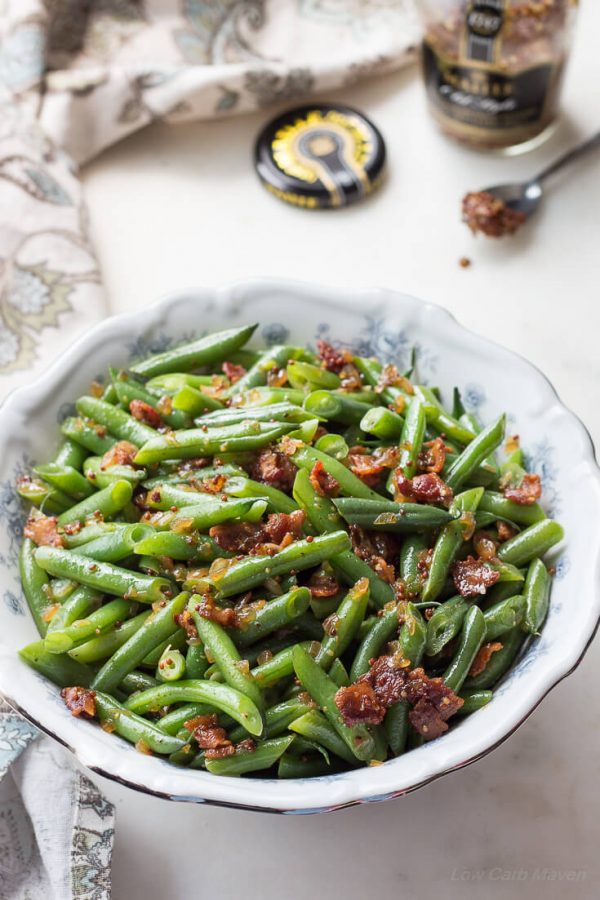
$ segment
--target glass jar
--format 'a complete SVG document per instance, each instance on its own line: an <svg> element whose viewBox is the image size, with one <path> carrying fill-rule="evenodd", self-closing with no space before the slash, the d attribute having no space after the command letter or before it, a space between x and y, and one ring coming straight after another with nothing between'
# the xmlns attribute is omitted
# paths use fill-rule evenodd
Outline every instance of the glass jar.
<svg viewBox="0 0 600 900"><path fill-rule="evenodd" d="M538 144L549 132L558 112L560 91L578 0L419 0L424 27L423 50L423 70L430 111L445 133L477 149L517 152Z"/></svg>

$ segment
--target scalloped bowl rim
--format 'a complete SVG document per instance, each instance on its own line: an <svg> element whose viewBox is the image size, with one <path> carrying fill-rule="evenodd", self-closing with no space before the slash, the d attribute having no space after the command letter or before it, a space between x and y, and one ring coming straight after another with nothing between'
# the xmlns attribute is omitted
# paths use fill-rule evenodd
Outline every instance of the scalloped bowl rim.
<svg viewBox="0 0 600 900"><path fill-rule="evenodd" d="M32 708L15 691L15 674L22 665L0 640L0 694L25 718L69 749L85 767L105 777L142 792L172 800L213 804L259 811L299 813L330 811L361 803L388 799L406 794L454 770L467 766L499 746L527 719L551 689L574 670L583 657L600 623L600 527L595 547L589 552L590 568L596 589L590 601L588 618L576 635L556 652L543 677L527 684L528 689L517 700L512 714L499 725L488 719L489 734L482 728L463 728L477 717L462 720L461 727L411 753L381 765L330 776L285 781L269 778L238 779L212 776L206 772L181 770L157 759L126 753L120 739L108 748L96 737L97 725L61 720L57 729L55 711L46 703L42 709ZM540 418L556 416L578 436L581 448L579 471L587 476L590 487L594 491L600 526L600 474L591 436L579 418L560 402L558 394L546 376L524 357L462 326L448 310L396 291L381 289L342 290L283 279L264 278L240 281L218 288L193 288L170 293L147 308L112 316L85 331L37 380L12 392L0 408L0 452L6 431L1 425L19 410L27 410L40 402L40 394L51 400L53 386L85 359L87 352L112 335L137 334L168 318L170 311L190 300L226 309L226 314L238 311L242 302L257 301L273 290L335 309L339 313L358 310L364 302L403 305L419 318L445 330L450 341L482 345L491 353L521 367L544 400L538 412ZM459 732L467 739L451 747L450 736ZM490 711L493 703L476 715Z"/></svg>

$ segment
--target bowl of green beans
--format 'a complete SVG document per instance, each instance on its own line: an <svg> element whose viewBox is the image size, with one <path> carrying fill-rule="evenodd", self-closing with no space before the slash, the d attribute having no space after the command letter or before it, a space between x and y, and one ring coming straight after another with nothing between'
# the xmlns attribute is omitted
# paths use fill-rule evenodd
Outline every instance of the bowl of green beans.
<svg viewBox="0 0 600 900"><path fill-rule="evenodd" d="M151 308L107 320L80 339L37 382L13 393L0 410L0 559L4 574L0 612L0 692L17 711L68 748L91 770L162 798L289 813L317 812L401 795L488 753L520 725L554 685L574 669L595 633L600 613L600 477L589 436L579 420L561 404L547 380L525 360L461 327L446 311L401 294L377 290L348 292L277 281L254 281L217 290L195 290L167 298Z"/></svg>

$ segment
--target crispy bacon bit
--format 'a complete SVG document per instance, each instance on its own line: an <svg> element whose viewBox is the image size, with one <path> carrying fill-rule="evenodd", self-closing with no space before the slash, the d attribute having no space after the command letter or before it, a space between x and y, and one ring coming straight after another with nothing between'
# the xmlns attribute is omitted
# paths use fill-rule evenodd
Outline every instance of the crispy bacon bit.
<svg viewBox="0 0 600 900"><path fill-rule="evenodd" d="M120 441L116 443L103 455L100 467L103 471L115 465L133 465L133 461L138 451L136 446L127 441Z"/></svg>
<svg viewBox="0 0 600 900"><path fill-rule="evenodd" d="M232 384L234 384L238 381L248 372L244 366L235 364L225 360L222 365L222 371Z"/></svg>
<svg viewBox="0 0 600 900"><path fill-rule="evenodd" d="M236 610L232 608L222 608L217 606L212 595L203 595L199 603L196 607L196 610L200 616L215 622L225 628L234 627L238 626L238 618Z"/></svg>
<svg viewBox="0 0 600 900"><path fill-rule="evenodd" d="M214 539L220 548L228 552L239 554L247 554L264 540L263 525L247 522L234 522L212 526L209 531L210 537Z"/></svg>
<svg viewBox="0 0 600 900"><path fill-rule="evenodd" d="M418 458L418 470L422 473L440 473L444 468L446 456L446 446L442 438L438 437L431 441L424 443Z"/></svg>
<svg viewBox="0 0 600 900"><path fill-rule="evenodd" d="M353 363L346 363L341 369L339 373L341 381L341 387L345 390L349 392L360 390L362 389L363 385L362 379L359 371Z"/></svg>
<svg viewBox="0 0 600 900"><path fill-rule="evenodd" d="M279 489L287 493L291 492L297 471L296 467L286 454L270 448L264 448L250 467L250 477L262 483Z"/></svg>
<svg viewBox="0 0 600 900"><path fill-rule="evenodd" d="M235 749L236 753L241 751L244 752L251 753L255 751L257 746L255 742L252 738L247 738L236 744Z"/></svg>
<svg viewBox="0 0 600 900"><path fill-rule="evenodd" d="M405 659L398 655L388 656L383 655L372 661L368 672L361 676L358 680L370 685L373 689L378 701L385 710L402 699L406 699L405 694L408 674Z"/></svg>
<svg viewBox="0 0 600 900"><path fill-rule="evenodd" d="M23 531L24 537L29 539L39 546L65 547L65 542L64 538L58 531L57 518L53 516L46 516L42 514L38 514L29 517Z"/></svg>
<svg viewBox="0 0 600 900"><path fill-rule="evenodd" d="M129 405L129 410L132 416L139 421L153 428L157 429L163 425L163 421L159 413L149 404L144 401L137 399L133 399Z"/></svg>
<svg viewBox="0 0 600 900"><path fill-rule="evenodd" d="M322 361L323 367L329 371L339 374L346 364L352 363L353 358L351 353L346 349L337 349L330 343L320 339L317 343L318 354Z"/></svg>
<svg viewBox="0 0 600 900"><path fill-rule="evenodd" d="M175 615L174 620L175 624L180 627L186 632L188 639L198 639L198 633L193 620L193 617L190 611L186 609L181 613Z"/></svg>
<svg viewBox="0 0 600 900"><path fill-rule="evenodd" d="M311 575L307 585L313 597L321 598L334 596L340 591L340 586L335 577L322 569L320 569Z"/></svg>
<svg viewBox="0 0 600 900"><path fill-rule="evenodd" d="M184 726L191 734L193 738L201 749L209 752L229 748L227 755L231 755L235 750L232 742L227 736L226 732L218 723L218 718L216 714L197 716L185 722Z"/></svg>
<svg viewBox="0 0 600 900"><path fill-rule="evenodd" d="M411 383L405 376L401 374L396 366L392 364L388 364L383 367L375 389L379 394L388 387L398 387L409 394L414 394L414 389Z"/></svg>
<svg viewBox="0 0 600 900"><path fill-rule="evenodd" d="M350 470L368 486L376 486L384 470L393 468L397 465L399 458L399 448L395 447L379 448L375 450L373 454L369 454L364 448L358 446L351 448L348 457Z"/></svg>
<svg viewBox="0 0 600 900"><path fill-rule="evenodd" d="M363 724L370 724L377 725L384 719L386 709L379 702L373 689L368 683L356 682L346 687L342 687L336 692L334 700L337 707L340 711L344 722L348 727Z"/></svg>
<svg viewBox="0 0 600 900"><path fill-rule="evenodd" d="M478 557L483 560L488 561L495 559L497 555L498 546L490 533L486 531L478 531L474 534L473 541L474 549Z"/></svg>
<svg viewBox="0 0 600 900"><path fill-rule="evenodd" d="M502 487L502 492L505 498L514 502L520 505L531 505L541 498L542 491L540 475L530 473L524 475L520 486L507 485Z"/></svg>
<svg viewBox="0 0 600 900"><path fill-rule="evenodd" d="M95 702L96 692L76 685L72 687L66 687L61 690L61 696L67 707L75 717L94 718L96 711L96 706Z"/></svg>
<svg viewBox="0 0 600 900"><path fill-rule="evenodd" d="M490 587L498 581L500 573L494 570L486 561L469 556L466 560L458 561L452 566L452 577L457 590L463 597L468 598L484 595Z"/></svg>
<svg viewBox="0 0 600 900"><path fill-rule="evenodd" d="M497 520L496 525L499 540L503 543L515 536L516 532L514 528L510 525L502 520Z"/></svg>
<svg viewBox="0 0 600 900"><path fill-rule="evenodd" d="M288 376L285 368L273 368L268 371L267 376L267 385L270 387L283 387L288 381Z"/></svg>
<svg viewBox="0 0 600 900"><path fill-rule="evenodd" d="M338 495L340 488L338 481L325 470L323 463L319 460L314 465L310 473L310 482L317 493L321 496L327 496L334 497Z"/></svg>
<svg viewBox="0 0 600 900"><path fill-rule="evenodd" d="M383 532L368 531L356 525L351 525L349 529L354 553L370 565L373 559L381 557L388 563L395 563L399 552L399 546L397 538L391 534Z"/></svg>
<svg viewBox="0 0 600 900"><path fill-rule="evenodd" d="M486 191L467 193L462 202L462 218L474 235L480 232L489 237L497 238L513 233L525 222L527 217L526 213L509 207L505 202Z"/></svg>
<svg viewBox="0 0 600 900"><path fill-rule="evenodd" d="M394 474L394 484L396 499L403 498L409 501L433 504L438 503L448 506L453 498L453 491L436 473L426 473L417 475L409 480L399 467Z"/></svg>
<svg viewBox="0 0 600 900"><path fill-rule="evenodd" d="M306 514L301 510L296 510L289 514L281 513L277 513L269 515L264 526L264 531L267 537L273 542L279 544L283 541L287 534L290 534L293 540L298 540L301 536Z"/></svg>
<svg viewBox="0 0 600 900"><path fill-rule="evenodd" d="M482 673L486 668L493 654L503 649L503 644L497 641L483 644L476 655L468 674L473 677Z"/></svg>
<svg viewBox="0 0 600 900"><path fill-rule="evenodd" d="M218 474L210 478L203 479L200 484L202 491L212 494L217 494L222 492L227 480L227 476L220 474Z"/></svg>

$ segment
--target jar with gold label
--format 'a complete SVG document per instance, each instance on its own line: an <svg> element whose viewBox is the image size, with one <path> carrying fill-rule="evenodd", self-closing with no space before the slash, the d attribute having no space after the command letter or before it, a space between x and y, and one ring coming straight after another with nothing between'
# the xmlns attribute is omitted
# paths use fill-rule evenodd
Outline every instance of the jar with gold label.
<svg viewBox="0 0 600 900"><path fill-rule="evenodd" d="M423 50L423 70L429 106L434 117L445 133L474 148L509 152L520 152L540 143L549 132L557 117L561 87L578 0L419 0L424 27Z"/></svg>

